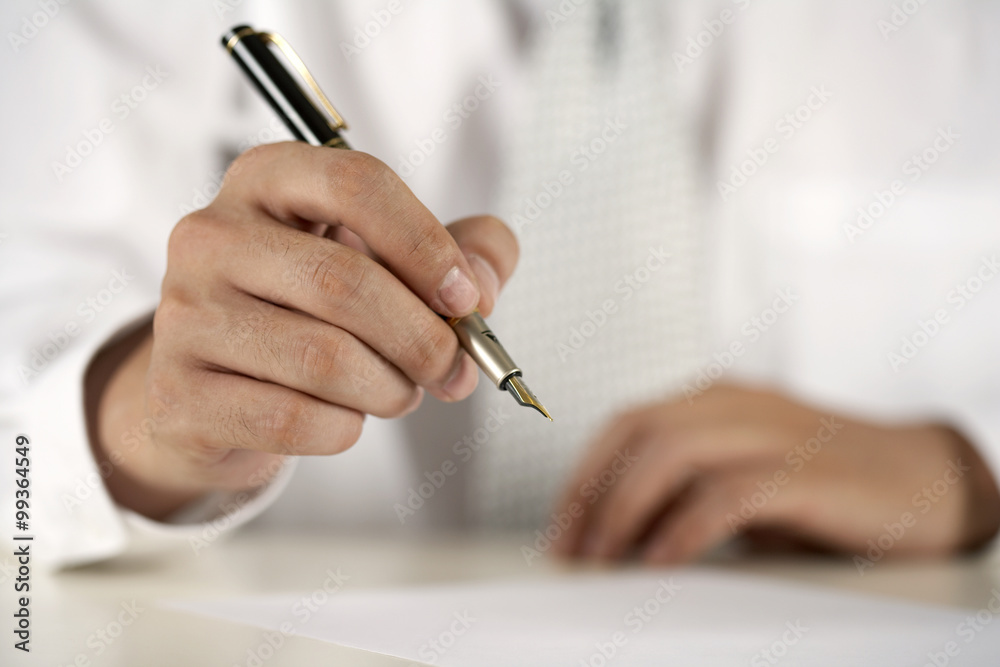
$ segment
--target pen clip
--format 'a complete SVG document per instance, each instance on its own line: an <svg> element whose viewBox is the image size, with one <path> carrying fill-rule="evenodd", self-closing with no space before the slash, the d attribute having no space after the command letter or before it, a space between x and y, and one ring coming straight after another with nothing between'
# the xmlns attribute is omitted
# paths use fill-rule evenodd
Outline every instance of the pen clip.
<svg viewBox="0 0 1000 667"><path fill-rule="evenodd" d="M338 131L348 129L347 123L323 92L303 61L288 42L279 34L271 32L254 32L264 43L270 43L277 47L319 101L319 105L313 104L319 109L325 111L333 129Z"/></svg>

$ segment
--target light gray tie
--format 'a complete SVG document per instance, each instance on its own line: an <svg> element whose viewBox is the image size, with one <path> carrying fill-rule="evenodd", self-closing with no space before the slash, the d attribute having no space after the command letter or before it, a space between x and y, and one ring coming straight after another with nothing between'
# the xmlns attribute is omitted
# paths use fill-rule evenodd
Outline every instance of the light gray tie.
<svg viewBox="0 0 1000 667"><path fill-rule="evenodd" d="M540 25L533 65L531 103L523 126L513 140L496 211L515 228L521 247L521 261L490 322L556 420L552 424L537 414L512 405L510 397L495 391L477 391L474 414L486 416L488 406L500 406L509 416L471 461L466 510L472 523L491 527L532 528L544 524L554 498L597 429L620 410L637 403L669 396L695 371L703 356L701 229L696 220L691 143L675 104L676 69L665 46L662 3L655 0L593 1L581 4L564 22Z"/></svg>

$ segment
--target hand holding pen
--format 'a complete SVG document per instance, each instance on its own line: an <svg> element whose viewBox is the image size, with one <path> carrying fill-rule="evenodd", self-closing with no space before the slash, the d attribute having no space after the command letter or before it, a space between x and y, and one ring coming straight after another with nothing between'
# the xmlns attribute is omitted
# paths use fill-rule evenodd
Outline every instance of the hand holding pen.
<svg viewBox="0 0 1000 667"><path fill-rule="evenodd" d="M99 398L94 439L97 457L116 466L105 482L120 504L157 519L209 491L258 488L280 469L283 455L326 455L341 452L358 441L365 414L394 418L416 410L425 390L445 402L466 399L477 383L478 370L446 319L489 313L517 261L517 243L507 227L492 217L476 217L443 226L383 162L360 152L314 147L297 141L252 148L234 161L213 204L180 220L169 238L167 269L153 325L97 359L91 374ZM131 428L148 420L157 427L141 438L126 437Z"/></svg>
<svg viewBox="0 0 1000 667"><path fill-rule="evenodd" d="M351 150L339 132L346 128L346 122L327 98L305 65L287 42L276 33L260 32L242 24L233 28L223 36L222 43L297 139L319 146ZM477 311L466 315L449 317L448 322L454 329L462 345L498 389L508 391L520 405L535 409L551 421L551 416L523 380L522 373ZM275 44L296 69L302 81L312 92L312 99L278 60L269 48L269 44ZM427 302L434 308L435 302Z"/></svg>

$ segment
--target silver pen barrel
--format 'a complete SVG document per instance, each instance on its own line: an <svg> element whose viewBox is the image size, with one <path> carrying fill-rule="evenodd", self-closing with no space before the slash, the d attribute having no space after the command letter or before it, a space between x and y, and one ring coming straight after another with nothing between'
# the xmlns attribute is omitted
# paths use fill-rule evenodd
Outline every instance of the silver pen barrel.
<svg viewBox="0 0 1000 667"><path fill-rule="evenodd" d="M551 421L552 417L523 381L522 373L478 311L460 318L451 318L448 322L453 328L461 344L494 385L499 389L508 391L520 405L536 409Z"/></svg>

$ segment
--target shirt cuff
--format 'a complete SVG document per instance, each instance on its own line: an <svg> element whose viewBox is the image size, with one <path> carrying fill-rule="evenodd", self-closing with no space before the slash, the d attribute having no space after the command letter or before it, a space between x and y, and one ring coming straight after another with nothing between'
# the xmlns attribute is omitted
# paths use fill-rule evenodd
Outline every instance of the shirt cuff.
<svg viewBox="0 0 1000 667"><path fill-rule="evenodd" d="M276 501L290 481L298 464L298 458L285 458L280 470L268 481L253 489L239 492L222 492L214 493L182 509L163 522L153 520L124 508L120 510L128 532L127 544L120 556L145 556L188 546L196 556L230 532L252 520Z"/></svg>
<svg viewBox="0 0 1000 667"><path fill-rule="evenodd" d="M148 322L154 304L148 299L122 293L113 313L109 311L93 323L91 331L63 350L29 381L13 412L14 429L30 438L31 466L31 502L34 510L32 525L39 564L48 567L71 567L115 556L124 547L126 536L120 516L104 485L103 479L114 472L109 463L99 467L91 450L88 434L84 390L86 373L96 354L107 345Z"/></svg>
<svg viewBox="0 0 1000 667"><path fill-rule="evenodd" d="M103 482L115 470L110 461L98 465L93 455L88 436L84 397L85 376L93 359L103 348L149 322L154 304L147 298L126 298L116 305L117 317L104 317L87 336L63 351L38 377L33 379L14 406L0 407L0 424L30 438L32 525L39 565L51 568L66 568L129 555L146 555L188 545L197 553L226 532L248 522L273 503L287 485L296 467L296 460L286 459L271 479L248 491L216 493L183 509L165 522L153 521L114 503ZM3 491L14 488L0 471Z"/></svg>

